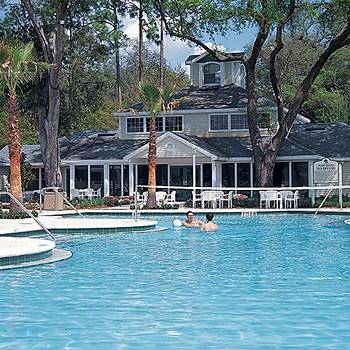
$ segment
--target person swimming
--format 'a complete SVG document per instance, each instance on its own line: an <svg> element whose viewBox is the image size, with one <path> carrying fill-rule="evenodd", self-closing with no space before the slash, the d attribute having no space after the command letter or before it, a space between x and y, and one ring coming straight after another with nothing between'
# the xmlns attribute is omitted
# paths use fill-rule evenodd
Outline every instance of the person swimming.
<svg viewBox="0 0 350 350"><path fill-rule="evenodd" d="M216 231L219 227L218 225L213 222L214 214L212 213L206 213L206 215L207 223L203 224L202 223L201 229L204 231Z"/></svg>
<svg viewBox="0 0 350 350"><path fill-rule="evenodd" d="M195 217L192 211L188 211L186 215L187 217L187 219L186 220L182 222L183 226L190 228L195 227L197 227L203 225L203 222L195 218Z"/></svg>

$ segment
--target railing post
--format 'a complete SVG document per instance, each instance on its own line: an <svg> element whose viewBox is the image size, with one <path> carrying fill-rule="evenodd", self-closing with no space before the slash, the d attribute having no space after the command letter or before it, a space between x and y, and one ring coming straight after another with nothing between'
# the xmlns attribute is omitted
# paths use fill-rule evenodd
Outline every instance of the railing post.
<svg viewBox="0 0 350 350"><path fill-rule="evenodd" d="M339 174L338 172L339 180L339 192L338 190L339 203L341 210L343 207L343 184L342 163L339 163L339 169L338 167Z"/></svg>

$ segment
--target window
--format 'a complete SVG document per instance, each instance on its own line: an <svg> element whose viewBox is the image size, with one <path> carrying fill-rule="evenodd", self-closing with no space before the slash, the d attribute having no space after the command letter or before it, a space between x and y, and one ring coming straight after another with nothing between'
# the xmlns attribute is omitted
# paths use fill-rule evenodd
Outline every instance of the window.
<svg viewBox="0 0 350 350"><path fill-rule="evenodd" d="M248 129L248 123L247 114L245 113L236 113L231 115L231 129Z"/></svg>
<svg viewBox="0 0 350 350"><path fill-rule="evenodd" d="M221 81L220 76L221 74L220 65L216 63L209 63L203 66L204 85L205 84L220 84Z"/></svg>
<svg viewBox="0 0 350 350"><path fill-rule="evenodd" d="M165 118L165 131L182 131L182 116L170 116Z"/></svg>
<svg viewBox="0 0 350 350"><path fill-rule="evenodd" d="M163 130L163 117L157 117L156 120L156 131L158 132L162 132ZM150 119L148 116L146 119L146 131L148 132L150 131L149 122L150 124Z"/></svg>
<svg viewBox="0 0 350 350"><path fill-rule="evenodd" d="M136 118L127 118L127 133L134 133L143 132L144 130L143 124L144 120L145 119L138 117L134 117Z"/></svg>
<svg viewBox="0 0 350 350"><path fill-rule="evenodd" d="M222 183L223 187L235 187L235 178L234 163L223 163L222 166Z"/></svg>
<svg viewBox="0 0 350 350"><path fill-rule="evenodd" d="M203 164L203 176L202 174L203 180L203 187L211 187L212 185L212 164L210 163L205 163L207 164Z"/></svg>
<svg viewBox="0 0 350 350"><path fill-rule="evenodd" d="M210 130L213 131L229 130L229 120L228 115L211 115L210 118Z"/></svg>
<svg viewBox="0 0 350 350"><path fill-rule="evenodd" d="M293 162L292 165L292 186L308 186L308 163L306 162Z"/></svg>

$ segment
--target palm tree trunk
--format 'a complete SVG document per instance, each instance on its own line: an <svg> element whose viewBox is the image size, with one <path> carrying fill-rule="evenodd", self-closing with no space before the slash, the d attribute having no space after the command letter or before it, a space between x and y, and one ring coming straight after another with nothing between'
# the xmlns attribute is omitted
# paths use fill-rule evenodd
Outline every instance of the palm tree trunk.
<svg viewBox="0 0 350 350"><path fill-rule="evenodd" d="M150 133L149 140L148 163L148 189L147 206L150 208L154 208L157 206L156 197L156 158L157 154L156 137L156 122L155 117L150 117Z"/></svg>
<svg viewBox="0 0 350 350"><path fill-rule="evenodd" d="M21 171L21 149L19 127L19 123L17 111L17 103L16 92L12 92L14 93L10 93L8 102L9 118L8 145L9 149L10 171L10 190L13 195L22 203L22 194ZM20 211L20 208L15 202L11 201L10 208L11 211Z"/></svg>

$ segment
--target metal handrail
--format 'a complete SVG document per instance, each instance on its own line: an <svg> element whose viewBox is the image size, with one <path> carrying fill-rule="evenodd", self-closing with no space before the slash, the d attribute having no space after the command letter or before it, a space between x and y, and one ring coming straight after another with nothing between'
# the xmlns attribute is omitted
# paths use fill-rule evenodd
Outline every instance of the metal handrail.
<svg viewBox="0 0 350 350"><path fill-rule="evenodd" d="M315 212L314 215L314 217L316 217L318 213L329 196L333 189L333 187L331 186L328 191L326 195L318 208Z"/></svg>
<svg viewBox="0 0 350 350"><path fill-rule="evenodd" d="M0 195L7 195L13 200L14 200L17 205L38 224L55 242L56 240L56 239L54 235L47 229L45 225L28 210L12 193L7 191L2 191L1 190Z"/></svg>
<svg viewBox="0 0 350 350"><path fill-rule="evenodd" d="M78 214L83 218L85 219L86 218L78 209L73 206L71 202L67 200L63 194L59 192L56 188L53 188L54 192L58 194L63 197L64 202L65 202Z"/></svg>

